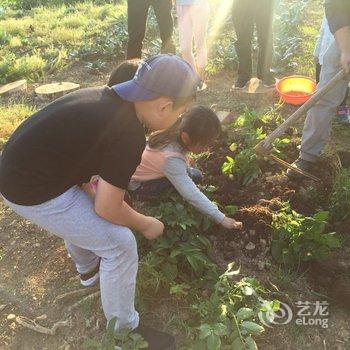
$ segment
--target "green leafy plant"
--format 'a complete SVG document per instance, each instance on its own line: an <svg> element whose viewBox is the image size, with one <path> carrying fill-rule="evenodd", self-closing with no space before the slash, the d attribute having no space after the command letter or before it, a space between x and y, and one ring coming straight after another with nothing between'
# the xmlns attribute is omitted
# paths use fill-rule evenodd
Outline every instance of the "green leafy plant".
<svg viewBox="0 0 350 350"><path fill-rule="evenodd" d="M158 293L169 293L177 297L188 292L187 285L191 285L192 289L199 286L210 280L216 280L219 275L218 268L209 256L212 248L211 243L202 233L211 228L211 223L200 213L199 213L177 195L170 195L170 202L165 202L157 201L147 208L147 213L160 219L166 226L165 234L156 240L152 245L152 250L141 260L139 270L139 280L137 286L137 294L145 297L151 297ZM215 190L213 187L209 190Z"/></svg>
<svg viewBox="0 0 350 350"><path fill-rule="evenodd" d="M115 331L117 323L117 318L114 318L109 321L106 333L101 341L94 339L87 339L83 345L84 349L89 350L116 350L116 343L123 350L133 350L144 349L148 347L148 343L142 338L142 336L129 330L124 330L120 332Z"/></svg>
<svg viewBox="0 0 350 350"><path fill-rule="evenodd" d="M233 142L228 149L235 155L226 157L227 161L222 164L222 171L224 174L231 175L240 179L243 185L248 185L254 181L261 173L258 157L254 151L254 147L258 142L266 137L266 135L262 127L256 127L257 124L260 125L264 123L259 115L253 111L246 110L231 126L235 133L235 135L239 133L238 139L239 143Z"/></svg>
<svg viewBox="0 0 350 350"><path fill-rule="evenodd" d="M231 263L215 284L211 294L206 300L200 300L191 307L194 313L194 319L199 321L206 320L196 327L195 323L189 331L192 336L185 344L184 349L199 350L204 350L235 349L239 350L258 349L253 337L261 334L264 330L260 320L265 317L267 313L273 306L274 310L279 310L279 303L276 301L267 301L262 297L265 291L255 279L248 278L244 278L236 282L234 280L239 273L239 269L233 269L235 264Z"/></svg>
<svg viewBox="0 0 350 350"><path fill-rule="evenodd" d="M327 221L329 217L329 213L324 211L316 213L313 217L306 217L292 210L287 202L285 205L274 217L272 226L274 234L271 248L273 257L279 262L291 267L299 266L301 262L305 262L313 260L321 260L327 258L330 252L335 248L339 248L341 244L340 240L334 232L330 233L326 233Z"/></svg>

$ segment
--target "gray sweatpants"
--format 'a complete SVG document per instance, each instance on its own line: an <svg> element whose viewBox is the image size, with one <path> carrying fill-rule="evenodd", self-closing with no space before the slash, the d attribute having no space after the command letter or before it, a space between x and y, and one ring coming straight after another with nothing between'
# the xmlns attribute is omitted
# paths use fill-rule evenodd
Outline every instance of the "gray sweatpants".
<svg viewBox="0 0 350 350"><path fill-rule="evenodd" d="M332 119L336 112L337 108L345 98L347 87L349 82L345 80L337 84L338 85L328 93L312 108L308 112L304 125L302 136L300 158L313 162L320 156L329 137L331 132L331 127ZM328 49L325 54L320 76L320 80L317 89L319 89L329 82L341 69L340 62L340 58L341 52L335 40Z"/></svg>
<svg viewBox="0 0 350 350"><path fill-rule="evenodd" d="M117 316L119 322L118 329L127 327L133 329L137 327L139 322L139 317L134 307L135 286L138 264L137 244L134 236L129 228L113 224L101 218L95 213L93 203L86 193L76 186L59 196L42 204L33 206L23 206L14 204L4 199L6 204L18 214L57 236L65 240L67 249L74 262L79 273L86 273L95 268L101 257L100 270L100 283L102 306L107 320Z"/></svg>

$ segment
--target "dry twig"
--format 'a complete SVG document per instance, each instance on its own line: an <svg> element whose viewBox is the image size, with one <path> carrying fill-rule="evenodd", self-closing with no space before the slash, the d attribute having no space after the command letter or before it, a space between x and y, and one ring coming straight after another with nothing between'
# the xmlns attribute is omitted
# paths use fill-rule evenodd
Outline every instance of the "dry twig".
<svg viewBox="0 0 350 350"><path fill-rule="evenodd" d="M37 332L49 335L55 335L58 328L63 327L69 326L69 321L60 321L55 323L52 328L50 328L44 327L38 324L34 321L26 317L22 316L17 316L16 318L16 322L21 325L34 331Z"/></svg>

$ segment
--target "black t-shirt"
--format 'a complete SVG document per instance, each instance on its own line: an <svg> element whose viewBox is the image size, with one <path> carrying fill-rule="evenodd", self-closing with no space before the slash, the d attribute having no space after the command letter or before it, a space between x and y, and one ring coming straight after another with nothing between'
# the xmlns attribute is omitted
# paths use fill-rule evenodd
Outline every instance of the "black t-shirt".
<svg viewBox="0 0 350 350"><path fill-rule="evenodd" d="M140 162L145 143L144 129L136 115L134 104L123 100L109 87L83 89L69 94L53 102L23 122L11 136L3 151L0 169L0 192L11 202L21 205L37 205L56 197L63 193L71 187L89 181L92 175L98 174L107 182L119 188L126 189L129 181L137 166Z"/></svg>

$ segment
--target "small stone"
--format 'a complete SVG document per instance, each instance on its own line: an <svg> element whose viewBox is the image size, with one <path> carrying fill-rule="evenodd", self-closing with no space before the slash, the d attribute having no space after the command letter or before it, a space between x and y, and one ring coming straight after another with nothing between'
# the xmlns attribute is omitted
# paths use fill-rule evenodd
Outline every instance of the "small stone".
<svg viewBox="0 0 350 350"><path fill-rule="evenodd" d="M12 321L16 319L16 315L14 314L10 314L7 316L7 320Z"/></svg>
<svg viewBox="0 0 350 350"><path fill-rule="evenodd" d="M255 248L255 244L253 242L249 242L245 247L246 250L254 250Z"/></svg>
<svg viewBox="0 0 350 350"><path fill-rule="evenodd" d="M320 344L322 341L321 337L319 335L315 335L314 340L315 343Z"/></svg>
<svg viewBox="0 0 350 350"><path fill-rule="evenodd" d="M43 314L39 316L34 319L39 321L43 320L46 320L47 319L47 315L45 314Z"/></svg>
<svg viewBox="0 0 350 350"><path fill-rule="evenodd" d="M259 270L263 270L265 267L265 262L263 261L258 261L258 265L257 263Z"/></svg>
<svg viewBox="0 0 350 350"><path fill-rule="evenodd" d="M232 242L229 242L229 246L232 248L234 248L234 249L239 247L239 244L234 241L230 241Z"/></svg>
<svg viewBox="0 0 350 350"><path fill-rule="evenodd" d="M203 289L205 290L202 290L201 294L203 298L207 299L208 298L210 294L208 290L207 289Z"/></svg>
<svg viewBox="0 0 350 350"><path fill-rule="evenodd" d="M237 118L229 111L219 111L215 114L217 114L218 118L219 119L221 124L230 124Z"/></svg>
<svg viewBox="0 0 350 350"><path fill-rule="evenodd" d="M260 243L262 247L262 248L266 247L267 243L265 239L260 239Z"/></svg>
<svg viewBox="0 0 350 350"><path fill-rule="evenodd" d="M350 340L350 331L349 331L346 329L342 329L339 334L340 334L340 335L344 340L348 341L349 338Z"/></svg>
<svg viewBox="0 0 350 350"><path fill-rule="evenodd" d="M34 246L36 247L40 247L42 245L39 243L35 243Z"/></svg>
<svg viewBox="0 0 350 350"><path fill-rule="evenodd" d="M249 230L249 234L252 236L255 236L256 231L254 230Z"/></svg>

